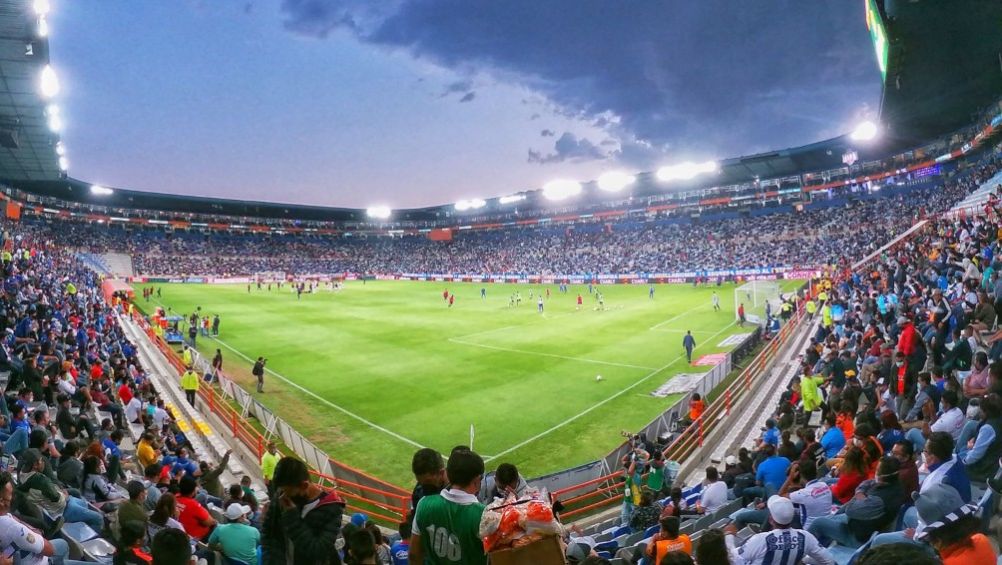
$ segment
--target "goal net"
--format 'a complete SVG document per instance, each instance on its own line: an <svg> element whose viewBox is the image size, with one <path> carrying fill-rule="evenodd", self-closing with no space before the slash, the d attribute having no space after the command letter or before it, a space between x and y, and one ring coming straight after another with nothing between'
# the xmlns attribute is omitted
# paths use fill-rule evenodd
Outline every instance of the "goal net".
<svg viewBox="0 0 1002 565"><path fill-rule="evenodd" d="M778 316L782 302L778 281L752 281L741 285L735 289L734 299L735 319L739 319L738 310L740 305L744 304L746 322L757 324L764 324L766 320L767 308L773 317Z"/></svg>

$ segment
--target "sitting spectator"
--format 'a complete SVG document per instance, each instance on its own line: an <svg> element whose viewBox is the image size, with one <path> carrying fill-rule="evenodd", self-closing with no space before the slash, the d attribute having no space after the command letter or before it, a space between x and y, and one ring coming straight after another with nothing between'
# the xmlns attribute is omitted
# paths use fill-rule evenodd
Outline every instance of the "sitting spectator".
<svg viewBox="0 0 1002 565"><path fill-rule="evenodd" d="M123 524L130 523L136 523L141 525L141 530L145 533L147 524L147 515L145 506L145 502L147 491L142 482L135 480L131 480L127 485L126 489L129 496L129 500L121 504L116 511L116 523L119 529Z"/></svg>
<svg viewBox="0 0 1002 565"><path fill-rule="evenodd" d="M94 456L88 456L83 459L84 479L82 493L84 497L87 501L100 503L105 502L118 502L125 498L108 480L106 476L104 467L100 460Z"/></svg>
<svg viewBox="0 0 1002 565"><path fill-rule="evenodd" d="M824 543L828 540L833 540L846 547L857 548L873 534L883 528L893 520L905 499L904 494L898 479L899 464L897 458L885 457L880 462L875 480L869 480L861 484L852 498L835 515L820 517L814 520L809 531Z"/></svg>
<svg viewBox="0 0 1002 565"><path fill-rule="evenodd" d="M11 505L14 498L13 480L9 473L0 471L0 547L12 548L21 555L21 563L48 563L48 557L52 557L65 565L78 565L85 562L67 560L69 546L64 540L60 539L49 540L43 537L36 531L15 518L11 512Z"/></svg>
<svg viewBox="0 0 1002 565"><path fill-rule="evenodd" d="M84 474L84 468L81 460L82 454L80 446L74 439L67 442L64 446L59 459L56 471L57 475L57 480L66 487L81 492L83 488Z"/></svg>
<svg viewBox="0 0 1002 565"><path fill-rule="evenodd" d="M939 553L945 565L975 565L996 563L998 556L992 544L986 536L980 532L980 521L977 516L978 507L974 504L964 504L955 489L946 485L938 485L928 489L916 498L915 505L924 527L915 533L915 540L926 541Z"/></svg>
<svg viewBox="0 0 1002 565"><path fill-rule="evenodd" d="M390 565L392 561L390 547L378 526L372 522L368 522L364 527L371 535L374 541L376 557L376 563L386 565Z"/></svg>
<svg viewBox="0 0 1002 565"><path fill-rule="evenodd" d="M1002 399L996 394L989 394L982 399L979 406L981 415L975 438L971 439L965 449L961 449L961 453L968 475L972 480L983 481L994 476L1000 467L999 459L1002 454Z"/></svg>
<svg viewBox="0 0 1002 565"><path fill-rule="evenodd" d="M150 565L153 557L142 549L146 540L146 529L144 523L136 522L125 522L120 525L120 536L113 559L113 565Z"/></svg>
<svg viewBox="0 0 1002 565"><path fill-rule="evenodd" d="M789 460L776 454L774 446L765 442L759 452L766 458L758 466L756 472L756 486L745 488L742 495L747 501L755 497L765 498L779 491L786 478L787 470L791 464Z"/></svg>
<svg viewBox="0 0 1002 565"><path fill-rule="evenodd" d="M145 469L151 465L155 464L159 461L160 457L156 444L155 438L153 434L147 431L141 435L140 440L136 446L136 454L139 464Z"/></svg>
<svg viewBox="0 0 1002 565"><path fill-rule="evenodd" d="M95 431L92 423L86 418L81 415L74 416L70 409L70 397L64 394L60 394L57 398L58 408L56 422L62 436L68 440L72 440L78 437L82 432L86 432L88 437L93 439L95 435Z"/></svg>
<svg viewBox="0 0 1002 565"><path fill-rule="evenodd" d="M104 519L100 512L95 511L83 500L70 496L68 492L60 488L43 472L44 463L42 454L34 449L28 449L23 454L21 463L23 471L20 476L20 481L17 488L27 495L28 500L40 506L51 516L56 517L62 516L66 522L82 522L87 524L100 535L104 528Z"/></svg>
<svg viewBox="0 0 1002 565"><path fill-rule="evenodd" d="M727 504L728 500L727 488L725 483L720 480L718 470L712 466L706 467L706 478L696 507L696 511L701 514L712 514Z"/></svg>
<svg viewBox="0 0 1002 565"><path fill-rule="evenodd" d="M199 482L207 494L207 498L208 502L218 506L222 503L222 499L225 494L220 478L221 474L226 470L232 450L228 449L218 463L214 466L205 461L199 461Z"/></svg>
<svg viewBox="0 0 1002 565"><path fill-rule="evenodd" d="M231 504L226 509L225 513L228 523L217 526L208 538L209 548L221 552L227 560L251 564L257 562L257 548L260 542L260 532L248 524L248 516L251 511L250 507L237 504Z"/></svg>
<svg viewBox="0 0 1002 565"><path fill-rule="evenodd" d="M196 500L197 481L194 477L186 475L179 480L179 491L176 500L179 515L178 520L184 527L185 532L194 539L204 541L208 536L216 522L201 503Z"/></svg>
<svg viewBox="0 0 1002 565"><path fill-rule="evenodd" d="M181 530L167 528L158 532L152 539L150 552L153 559L153 565L190 565L192 553L192 549L187 535Z"/></svg>
<svg viewBox="0 0 1002 565"><path fill-rule="evenodd" d="M918 470L914 455L912 443L908 441L900 441L895 443L891 451L891 456L895 457L900 463L899 477L906 499L910 500L913 494L918 492L919 487Z"/></svg>
<svg viewBox="0 0 1002 565"><path fill-rule="evenodd" d="M826 459L832 459L836 457L846 444L846 440L841 430L837 427L834 414L831 414L825 418L822 435L820 443L825 452Z"/></svg>
<svg viewBox="0 0 1002 565"><path fill-rule="evenodd" d="M891 411L885 411L880 414L881 431L878 433L877 438L881 445L885 454L889 454L895 444L904 439L904 434L895 413Z"/></svg>
<svg viewBox="0 0 1002 565"><path fill-rule="evenodd" d="M806 555L821 565L834 565L834 561L829 553L810 532L792 527L796 513L793 503L788 499L774 494L767 502L771 531L758 533L749 538L739 549L736 545L735 536L737 529L734 524L729 524L725 529L725 539L731 563L737 564L760 565L782 562L791 554Z"/></svg>
<svg viewBox="0 0 1002 565"><path fill-rule="evenodd" d="M175 529L184 532L184 526L177 520L179 513L177 508L175 496L170 492L162 494L158 501L153 513L150 515L147 528L147 538L152 539L163 529Z"/></svg>
<svg viewBox="0 0 1002 565"><path fill-rule="evenodd" d="M673 551L680 551L692 555L692 544L688 535L679 533L680 523L679 518L672 516L668 516L660 519L660 530L652 536L645 549L645 555L659 564L666 554Z"/></svg>
<svg viewBox="0 0 1002 565"><path fill-rule="evenodd" d="M643 488L641 491L640 504L634 508L630 518L629 525L633 531L643 531L657 523L662 511L662 506L655 501L653 493L649 489Z"/></svg>
<svg viewBox="0 0 1002 565"><path fill-rule="evenodd" d="M146 511L152 512L156 507L162 494L158 483L162 470L162 465L155 463L144 468L144 474L143 483L146 490L146 494L144 506Z"/></svg>
<svg viewBox="0 0 1002 565"><path fill-rule="evenodd" d="M851 446L846 452L844 457L837 469L838 480L832 488L833 497L841 504L848 502L853 496L858 485L866 479L868 472L863 450L855 446Z"/></svg>
<svg viewBox="0 0 1002 565"><path fill-rule="evenodd" d="M965 503L971 501L971 484L964 464L953 452L953 439L947 432L934 432L929 437L923 453L928 474L922 481L920 487L921 492L936 484L948 484L958 492Z"/></svg>

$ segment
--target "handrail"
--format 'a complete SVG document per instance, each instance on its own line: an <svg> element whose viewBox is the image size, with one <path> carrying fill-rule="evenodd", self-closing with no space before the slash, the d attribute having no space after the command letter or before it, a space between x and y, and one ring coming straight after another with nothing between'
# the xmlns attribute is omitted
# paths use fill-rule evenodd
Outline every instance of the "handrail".
<svg viewBox="0 0 1002 565"><path fill-rule="evenodd" d="M347 503L347 508L366 513L371 517L395 525L405 520L410 508L410 494L401 488L366 474L349 466L330 460L331 465L355 474L386 488L382 489L327 475L315 470L311 470L311 475L337 489L348 502L354 501L365 506ZM229 425L232 436L255 454L260 465L267 439L246 418L241 415L211 386L200 386L197 393L211 412L223 422ZM151 341L164 356L176 372L174 378L178 379L187 368L176 352L167 345L163 338L155 333L143 317L134 311L133 318ZM379 495L395 503L388 504L369 497L369 495ZM372 511L373 507L387 512Z"/></svg>

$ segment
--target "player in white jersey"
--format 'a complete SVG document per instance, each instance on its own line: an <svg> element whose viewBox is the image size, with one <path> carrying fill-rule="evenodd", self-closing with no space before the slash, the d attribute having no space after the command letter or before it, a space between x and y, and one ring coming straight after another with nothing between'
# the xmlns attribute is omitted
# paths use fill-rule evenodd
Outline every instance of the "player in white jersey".
<svg viewBox="0 0 1002 565"><path fill-rule="evenodd" d="M714 311L720 311L720 303L718 294L717 294L715 290L712 294L712 304Z"/></svg>
<svg viewBox="0 0 1002 565"><path fill-rule="evenodd" d="M793 502L789 499L774 494L768 501L769 520L774 529L753 535L740 547L736 547L735 536L737 528L733 525L727 526L725 539L732 565L798 565L809 555L817 565L834 565L835 561L829 551L821 545L813 535L803 530L791 527L795 514Z"/></svg>

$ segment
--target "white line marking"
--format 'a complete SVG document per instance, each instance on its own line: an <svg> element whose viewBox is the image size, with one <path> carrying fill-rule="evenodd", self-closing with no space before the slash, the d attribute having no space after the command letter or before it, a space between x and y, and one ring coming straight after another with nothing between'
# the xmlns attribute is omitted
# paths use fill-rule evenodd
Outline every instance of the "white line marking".
<svg viewBox="0 0 1002 565"><path fill-rule="evenodd" d="M588 414L598 408L627 393L648 380L671 366L678 361L684 358L684 354L677 357L665 365L651 372L639 380L614 394L566 420L517 444L510 448L504 450L490 458L485 458L485 461L498 458L523 447L567 425ZM713 338L720 334L732 329L732 325L728 324L704 342L704 344L711 342ZM699 345L694 349L700 349Z"/></svg>
<svg viewBox="0 0 1002 565"><path fill-rule="evenodd" d="M377 430L387 434L399 440L418 448L426 447L419 443L385 428L363 417L335 404L298 384L269 368L264 368L267 372L328 406L337 410ZM214 341L225 347L250 363L254 363L256 361L219 339L214 337Z"/></svg>
<svg viewBox="0 0 1002 565"><path fill-rule="evenodd" d="M412 440L372 422L363 417L335 404L285 377L269 368L264 368L267 372L299 390L332 408L371 427L388 435L415 447L420 448L426 447ZM255 360L216 337L212 340L225 347L250 363L254 363ZM159 300L155 298L155 302L166 308L167 306Z"/></svg>
<svg viewBox="0 0 1002 565"><path fill-rule="evenodd" d="M566 356L555 354L495 346L465 341L455 338L451 338L447 340L452 343L500 351L548 357L581 362L647 370L652 370L654 367L640 366L636 365L596 360L586 358Z"/></svg>
<svg viewBox="0 0 1002 565"><path fill-rule="evenodd" d="M655 330L660 327L683 317L691 313L706 307L708 306L712 306L712 304L703 304L703 305L695 307L669 319L659 323L649 328L651 330Z"/></svg>
<svg viewBox="0 0 1002 565"><path fill-rule="evenodd" d="M653 331L667 333L676 333L683 334L690 330L685 330L665 329L660 328L648 330ZM702 334L711 334L711 331L691 330L691 332L693 335Z"/></svg>

